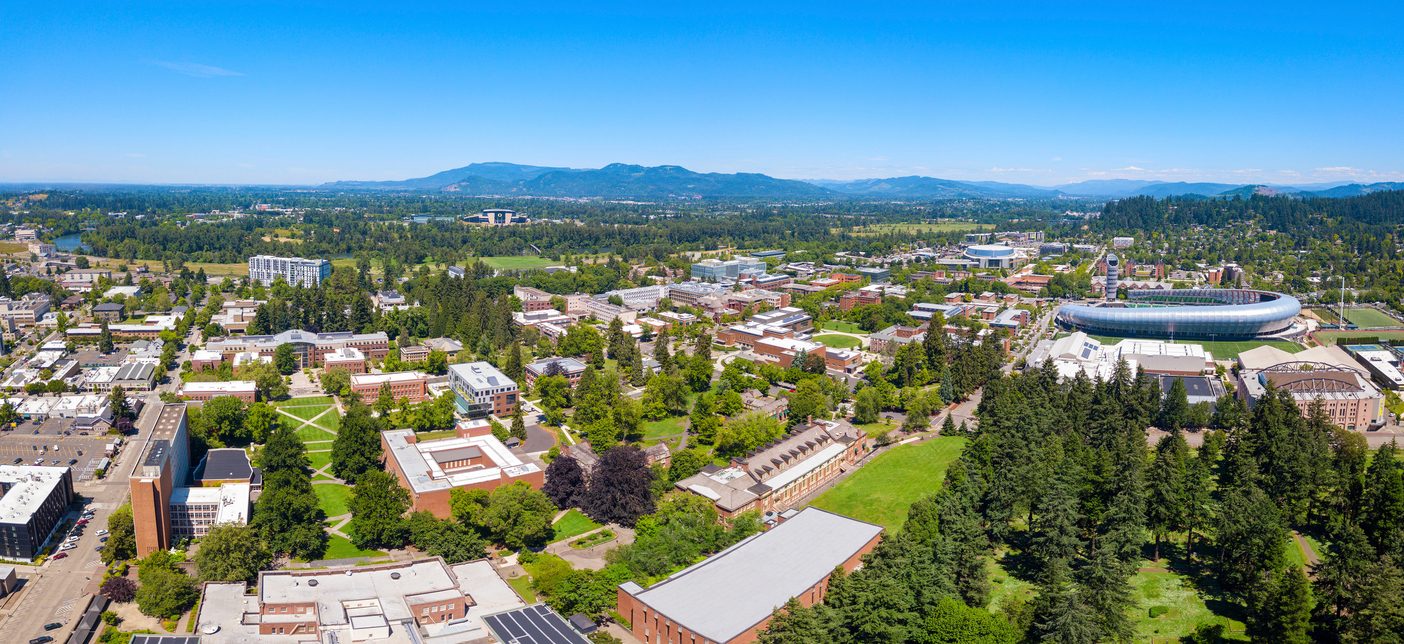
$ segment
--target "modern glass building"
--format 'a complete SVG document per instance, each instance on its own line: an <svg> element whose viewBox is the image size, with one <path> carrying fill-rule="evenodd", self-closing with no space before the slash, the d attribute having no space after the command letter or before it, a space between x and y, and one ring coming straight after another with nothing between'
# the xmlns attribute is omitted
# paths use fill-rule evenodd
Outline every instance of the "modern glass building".
<svg viewBox="0 0 1404 644"><path fill-rule="evenodd" d="M1246 289L1175 289L1171 290L1131 290L1125 302L1102 305L1065 304L1057 311L1057 320L1060 324L1096 334L1124 336L1191 338L1251 338L1280 332L1289 328L1301 309L1300 301L1286 294Z"/></svg>

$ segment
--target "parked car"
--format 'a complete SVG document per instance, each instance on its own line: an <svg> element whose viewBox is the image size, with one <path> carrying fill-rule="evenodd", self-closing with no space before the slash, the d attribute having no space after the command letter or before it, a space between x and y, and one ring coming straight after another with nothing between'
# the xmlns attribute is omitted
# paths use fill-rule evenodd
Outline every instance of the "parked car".
<svg viewBox="0 0 1404 644"><path fill-rule="evenodd" d="M19 464L23 462L23 457L16 457L13 462L15 464Z"/></svg>
<svg viewBox="0 0 1404 644"><path fill-rule="evenodd" d="M80 526L84 526L85 525L89 522L89 518L80 518L76 523L76 525Z"/></svg>
<svg viewBox="0 0 1404 644"><path fill-rule="evenodd" d="M104 536L108 534L110 532L106 529L100 529L95 533L99 536Z"/></svg>
<svg viewBox="0 0 1404 644"><path fill-rule="evenodd" d="M68 556L67 552L58 552L51 557L51 559L56 560L65 558Z"/></svg>
<svg viewBox="0 0 1404 644"><path fill-rule="evenodd" d="M53 638L47 635L44 635L39 637L29 640L29 644L47 644L54 641Z"/></svg>
<svg viewBox="0 0 1404 644"><path fill-rule="evenodd" d="M108 541L109 537L105 536L102 537L98 540L102 543L106 543Z"/></svg>
<svg viewBox="0 0 1404 644"><path fill-rule="evenodd" d="M44 630L49 631L54 630L62 627L64 625L60 622L53 622L44 625Z"/></svg>
<svg viewBox="0 0 1404 644"><path fill-rule="evenodd" d="M74 458L68 462L68 465L72 466L78 462L78 459Z"/></svg>

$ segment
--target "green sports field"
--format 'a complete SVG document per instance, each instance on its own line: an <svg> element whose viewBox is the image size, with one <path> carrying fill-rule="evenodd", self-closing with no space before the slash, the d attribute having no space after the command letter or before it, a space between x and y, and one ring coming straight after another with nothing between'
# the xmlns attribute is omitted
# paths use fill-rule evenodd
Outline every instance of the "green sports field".
<svg viewBox="0 0 1404 644"><path fill-rule="evenodd" d="M523 270L538 269L560 263L552 259L536 256L490 256L476 258L492 268L500 270ZM464 263L472 263L471 259Z"/></svg>
<svg viewBox="0 0 1404 644"><path fill-rule="evenodd" d="M1348 321L1362 328L1395 328L1403 326L1399 321L1380 311L1372 308L1347 308L1344 315Z"/></svg>
<svg viewBox="0 0 1404 644"><path fill-rule="evenodd" d="M832 512L882 525L892 534L904 524L910 506L924 496L933 493L941 486L947 466L960 455L967 440L956 436L939 436L923 442L897 446L875 457L850 476L818 497L812 505Z"/></svg>

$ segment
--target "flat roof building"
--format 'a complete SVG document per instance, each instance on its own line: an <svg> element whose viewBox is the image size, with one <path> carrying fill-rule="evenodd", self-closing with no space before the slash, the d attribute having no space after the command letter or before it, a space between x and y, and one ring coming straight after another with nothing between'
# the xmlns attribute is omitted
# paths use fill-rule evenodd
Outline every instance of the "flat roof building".
<svg viewBox="0 0 1404 644"><path fill-rule="evenodd" d="M257 392L255 381L226 381L224 382L188 382L183 384L180 391L180 396L186 400L201 401L206 401L216 397L225 396L233 397L245 402L249 403L256 402Z"/></svg>
<svg viewBox="0 0 1404 644"><path fill-rule="evenodd" d="M428 374L416 371L395 372L371 374L367 373L353 373L350 377L351 391L367 401L374 401L380 394L382 387L388 385L392 396L395 400L403 400L413 403L423 402L428 396L428 385L430 378Z"/></svg>
<svg viewBox="0 0 1404 644"><path fill-rule="evenodd" d="M809 507L771 529L751 537L646 589L631 581L618 588L618 611L630 625L631 633L642 642L677 644L700 642L725 644L754 641L775 611L791 599L796 599L809 607L823 601L830 575L838 566L850 571L859 566L862 556L875 548L882 536L882 527Z"/></svg>
<svg viewBox="0 0 1404 644"><path fill-rule="evenodd" d="M68 467L6 465L0 467L0 558L16 560L28 560L37 556L55 528L61 521L75 497L71 471Z"/></svg>
<svg viewBox="0 0 1404 644"><path fill-rule="evenodd" d="M457 488L490 490L516 481L522 481L535 488L540 488L544 482L544 471L536 464L522 461L494 436L487 420L460 422L453 438L421 441L412 429L400 429L383 432L381 438L386 467L410 493L413 511L426 510L441 518L451 517L449 504L450 490Z"/></svg>
<svg viewBox="0 0 1404 644"><path fill-rule="evenodd" d="M315 287L331 275L332 267L330 261L325 259L308 259L297 257L281 257L265 255L249 257L249 278L265 285L271 285L281 276L289 285L300 285L306 287Z"/></svg>
<svg viewBox="0 0 1404 644"><path fill-rule="evenodd" d="M518 384L489 363L481 361L469 363L449 365L449 386L455 393L459 411L470 417L479 418L490 414L504 416L512 413L518 403L519 391Z"/></svg>
<svg viewBox="0 0 1404 644"><path fill-rule="evenodd" d="M328 356L344 348L355 348L372 360L384 359L389 350L389 338L384 332L366 333L367 334L344 332L316 333L303 330L290 330L273 335L249 335L237 337L219 337L210 339L206 344L205 350L219 353L225 361L230 361L240 354L251 353L261 358L271 359L278 346L285 344L291 345L300 368L322 366Z"/></svg>

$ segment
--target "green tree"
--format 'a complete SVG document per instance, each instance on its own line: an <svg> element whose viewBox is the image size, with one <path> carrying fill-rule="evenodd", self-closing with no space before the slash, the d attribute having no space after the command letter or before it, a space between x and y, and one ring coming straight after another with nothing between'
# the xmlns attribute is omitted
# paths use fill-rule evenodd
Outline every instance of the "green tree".
<svg viewBox="0 0 1404 644"><path fill-rule="evenodd" d="M1220 582L1225 589L1242 596L1262 581L1267 572L1283 569L1285 562L1285 550L1288 534L1277 505L1263 491L1250 484L1226 490L1217 527L1218 571Z"/></svg>
<svg viewBox="0 0 1404 644"><path fill-rule="evenodd" d="M266 443L273 429L278 423L278 414L272 406L265 403L255 402L249 406L244 419L244 428L253 442L262 444Z"/></svg>
<svg viewBox="0 0 1404 644"><path fill-rule="evenodd" d="M838 625L830 610L822 604L811 607L805 607L792 597L785 605L776 611L764 630L759 635L758 641L762 644L809 644L815 642L829 641Z"/></svg>
<svg viewBox="0 0 1404 644"><path fill-rule="evenodd" d="M106 320L101 323L99 339L99 351L103 353L111 353L115 348L113 337Z"/></svg>
<svg viewBox="0 0 1404 644"><path fill-rule="evenodd" d="M721 420L715 410L714 396L709 392L702 392L696 399L690 414L690 425L689 430L702 444L711 444L715 439L717 431L721 424Z"/></svg>
<svg viewBox="0 0 1404 644"><path fill-rule="evenodd" d="M788 418L791 425L803 424L808 422L810 418L825 419L829 418L832 402L816 378L809 378L798 383L795 391L790 394L788 404Z"/></svg>
<svg viewBox="0 0 1404 644"><path fill-rule="evenodd" d="M338 477L350 483L358 482L360 476L369 471L379 469L381 457L380 434L383 429L384 419L372 416L370 408L355 399L346 406L346 412L332 446L331 457L332 472Z"/></svg>
<svg viewBox="0 0 1404 644"><path fill-rule="evenodd" d="M528 438L527 430L525 425L523 412L520 402L513 409L511 420L510 435L524 441Z"/></svg>
<svg viewBox="0 0 1404 644"><path fill-rule="evenodd" d="M243 401L233 396L217 396L205 402L199 409L197 414L192 414L192 430L198 435L202 436L213 446L240 445L247 444L252 439L247 424L247 411Z"/></svg>
<svg viewBox="0 0 1404 644"><path fill-rule="evenodd" d="M1158 423L1160 428L1167 431L1176 432L1188 426L1190 408L1186 389L1182 378L1174 378L1170 389L1165 396L1160 409Z"/></svg>
<svg viewBox="0 0 1404 644"><path fill-rule="evenodd" d="M298 361L291 344L284 343L276 346L273 357L273 363L278 372L283 375L289 375L298 370Z"/></svg>
<svg viewBox="0 0 1404 644"><path fill-rule="evenodd" d="M716 431L715 448L718 455L729 457L743 455L784 435L785 428L782 422L768 415L757 412L748 412L725 423Z"/></svg>
<svg viewBox="0 0 1404 644"><path fill-rule="evenodd" d="M242 582L254 583L259 571L265 569L272 562L272 555L255 529L249 526L226 524L212 526L206 536L200 539L200 546L195 559L201 581Z"/></svg>
<svg viewBox="0 0 1404 644"><path fill-rule="evenodd" d="M1152 532L1154 540L1153 560L1159 561L1160 546L1164 537L1170 533L1179 531L1184 526L1188 492L1186 488L1187 477L1185 464L1189 448L1178 431L1173 431L1158 442L1154 459L1148 472L1147 523Z"/></svg>
<svg viewBox="0 0 1404 644"><path fill-rule="evenodd" d="M139 609L143 614L163 618L174 618L179 616L191 607L199 597L199 593L193 580L183 572L168 564L154 562L149 556L138 569L139 586L136 595L136 601Z"/></svg>
<svg viewBox="0 0 1404 644"><path fill-rule="evenodd" d="M355 546L362 549L402 548L409 536L403 517L411 505L408 491L401 487L393 475L377 469L371 469L361 474L353 488L349 505L352 515L350 526Z"/></svg>
<svg viewBox="0 0 1404 644"><path fill-rule="evenodd" d="M857 392L855 396L854 409L852 420L855 424L870 424L878 421L883 403L883 394L875 387L865 387Z"/></svg>
<svg viewBox="0 0 1404 644"><path fill-rule="evenodd" d="M542 547L549 542L553 534L552 522L557 508L543 492L533 489L525 483L519 481L495 489L490 493L487 505L480 517L481 525L494 541L514 550Z"/></svg>
<svg viewBox="0 0 1404 644"><path fill-rule="evenodd" d="M102 560L106 563L131 559L136 556L136 542L133 516L130 504L124 504L112 512L107 519L108 540L101 554Z"/></svg>
<svg viewBox="0 0 1404 644"><path fill-rule="evenodd" d="M1299 566L1291 565L1278 571L1252 592L1252 603L1249 622L1249 633L1256 641L1275 642L1286 644L1305 644L1312 641L1308 634L1311 623L1312 611L1315 605L1310 583L1304 571Z"/></svg>
<svg viewBox="0 0 1404 644"><path fill-rule="evenodd" d="M469 561L481 558L486 554L485 542L474 530L456 521L438 519L431 512L419 511L410 514L405 523L409 536L410 543L427 555L442 557L446 562L455 563Z"/></svg>
<svg viewBox="0 0 1404 644"><path fill-rule="evenodd" d="M660 373L650 378L641 399L644 417L650 420L660 420L672 416L680 416L688 412L685 386L681 377Z"/></svg>
<svg viewBox="0 0 1404 644"><path fill-rule="evenodd" d="M322 390L328 395L347 396L351 393L350 384L350 374L345 368L337 368L327 369L322 372L321 379Z"/></svg>

